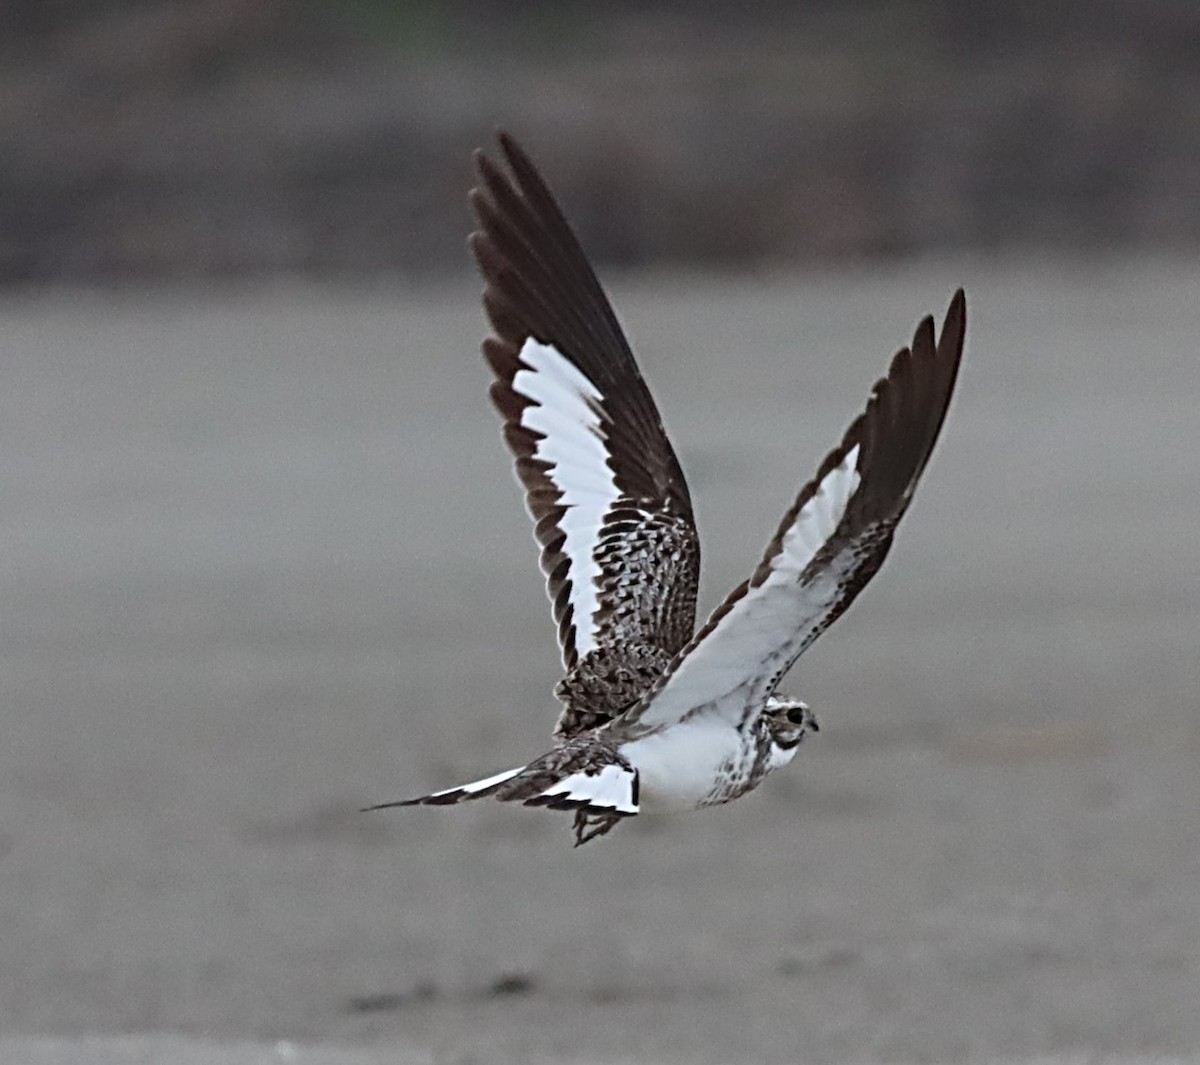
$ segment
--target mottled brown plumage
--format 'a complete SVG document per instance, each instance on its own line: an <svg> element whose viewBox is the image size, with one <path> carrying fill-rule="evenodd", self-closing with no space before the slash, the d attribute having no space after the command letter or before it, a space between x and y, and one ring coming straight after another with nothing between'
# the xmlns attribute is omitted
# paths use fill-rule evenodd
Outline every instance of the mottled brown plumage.
<svg viewBox="0 0 1200 1065"><path fill-rule="evenodd" d="M882 564L940 432L961 360L966 323L965 299L960 289L951 300L939 339L927 317L875 386L865 409L798 495L750 578L733 591L693 636L699 549L686 482L612 309L548 189L520 148L502 133L500 141L508 173L477 155L482 186L471 194L481 227L471 241L486 284L483 301L494 333L482 347L496 378L491 391L534 521L566 673L554 690L564 705L552 750L527 764L486 778L386 806L451 804L485 797L574 812L577 846L645 809L692 809L736 800L793 758L803 738L818 729L807 704L776 695L777 684L803 651L845 611Z"/></svg>
<svg viewBox="0 0 1200 1065"><path fill-rule="evenodd" d="M608 300L553 197L530 160L510 136L500 134L500 145L510 171L505 173L480 152L475 156L482 184L470 196L481 226L470 242L486 285L482 300L495 334L484 341L483 352L496 377L490 396L504 420L504 435L526 494L559 633L565 676L555 689L564 706L555 734L566 739L608 720L638 699L693 633L700 552L687 485L656 408ZM570 583L579 579L564 548L562 495L535 454L538 435L521 421L532 400L514 387L523 345L531 337L563 354L601 393L595 404L619 495L597 533L593 557L598 566L598 608L592 617L574 617ZM590 651L578 653L584 628L592 635Z"/></svg>

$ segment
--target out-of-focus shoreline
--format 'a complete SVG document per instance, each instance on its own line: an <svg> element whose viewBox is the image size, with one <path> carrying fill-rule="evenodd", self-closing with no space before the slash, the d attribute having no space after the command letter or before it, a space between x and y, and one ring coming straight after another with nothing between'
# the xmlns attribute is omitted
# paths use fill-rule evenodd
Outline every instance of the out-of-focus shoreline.
<svg viewBox="0 0 1200 1065"><path fill-rule="evenodd" d="M988 6L875 2L781 6L752 21L720 14L721 8L660 3L595 14L583 6L531 5L529 15L504 20L476 5L332 5L180 0L161 3L56 4L57 19L15 4L0 42L0 235L0 284L117 283L284 275L352 279L389 271L418 279L460 270L471 152L503 124L522 136L545 169L591 252L602 264L740 266L839 262L1021 248L1083 253L1150 248L1186 251L1200 247L1200 9L1169 2L1059 5L1035 16L1015 0Z"/></svg>

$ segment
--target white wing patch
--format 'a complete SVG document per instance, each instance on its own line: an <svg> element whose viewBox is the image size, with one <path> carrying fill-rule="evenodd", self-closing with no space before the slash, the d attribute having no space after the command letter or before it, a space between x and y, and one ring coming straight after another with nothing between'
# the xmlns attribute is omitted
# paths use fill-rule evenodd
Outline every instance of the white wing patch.
<svg viewBox="0 0 1200 1065"><path fill-rule="evenodd" d="M563 552L571 563L569 600L575 625L575 647L581 659L596 647L593 619L598 606L596 579L601 575L593 553L606 514L619 497L607 449L598 402L604 398L592 382L555 348L529 337L521 348L520 361L528 367L514 374L512 389L533 402L522 411L520 425L543 436L537 442L533 458L548 464L547 476L561 494L560 505L567 509L558 525L564 535Z"/></svg>
<svg viewBox="0 0 1200 1065"><path fill-rule="evenodd" d="M799 512L784 536L780 553L774 561L767 583L785 581L790 574L798 577L833 535L841 521L849 502L860 482L860 476L856 467L860 447L856 445L847 452L842 462L828 473L811 498Z"/></svg>
<svg viewBox="0 0 1200 1065"><path fill-rule="evenodd" d="M499 773L487 778L432 793L426 798L435 799L444 796L461 793L463 798L467 798L494 787L516 777L524 770L526 766L522 766L515 769Z"/></svg>
<svg viewBox="0 0 1200 1065"><path fill-rule="evenodd" d="M634 792L636 773L620 765L608 764L595 774L580 772L564 778L545 790L531 803L539 805L584 805L590 808L611 810L617 813L633 815L638 813L639 809Z"/></svg>
<svg viewBox="0 0 1200 1065"><path fill-rule="evenodd" d="M830 592L826 578L839 575L815 574L804 586L799 582L807 567L837 529L861 480L856 466L859 450L857 445L849 450L839 465L830 470L784 534L779 552L770 561L770 571L758 586L751 586L705 637L688 652L638 718L648 726L671 724L700 707L714 706L718 713L742 713L747 699L727 697L763 679L789 659L789 647L804 637L806 629L827 608Z"/></svg>

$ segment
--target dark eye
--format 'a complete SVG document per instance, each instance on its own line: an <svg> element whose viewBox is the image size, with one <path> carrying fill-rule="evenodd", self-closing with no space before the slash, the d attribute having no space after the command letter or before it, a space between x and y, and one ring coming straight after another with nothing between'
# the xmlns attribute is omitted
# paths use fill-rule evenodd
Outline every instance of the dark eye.
<svg viewBox="0 0 1200 1065"><path fill-rule="evenodd" d="M795 708L787 712L787 717L790 722L796 725L800 725L804 724L805 718L805 711L801 708Z"/></svg>

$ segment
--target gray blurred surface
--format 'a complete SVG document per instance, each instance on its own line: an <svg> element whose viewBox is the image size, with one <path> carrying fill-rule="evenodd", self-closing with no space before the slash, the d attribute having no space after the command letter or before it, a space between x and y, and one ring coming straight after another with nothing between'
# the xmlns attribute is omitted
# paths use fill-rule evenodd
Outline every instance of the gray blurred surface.
<svg viewBox="0 0 1200 1065"><path fill-rule="evenodd" d="M39 1037L0 1038L0 1062L13 1065L440 1065L428 1049L417 1049L391 1042L370 1047L296 1044L288 1041L263 1042L219 1040L172 1035L129 1035L125 1036ZM1139 1062L1129 1065L1151 1065Z"/></svg>
<svg viewBox="0 0 1200 1065"><path fill-rule="evenodd" d="M786 683L818 709L824 730L790 769L730 808L627 824L608 838L573 851L566 817L493 805L360 816L356 807L516 764L547 747L557 660L529 530L487 405L475 286L403 294L278 290L209 297L64 295L0 308L0 1035L168 1031L197 1036L404 1047L439 1061L615 1060L681 1062L936 1061L1065 1054L1188 1054L1200 1047L1200 354L1200 270L1177 263L1136 262L1084 269L950 264L838 277L660 278L612 286L692 483L705 544L705 606L748 572L798 486L837 437L916 320L965 281L972 307L967 360L945 435L884 573Z"/></svg>

